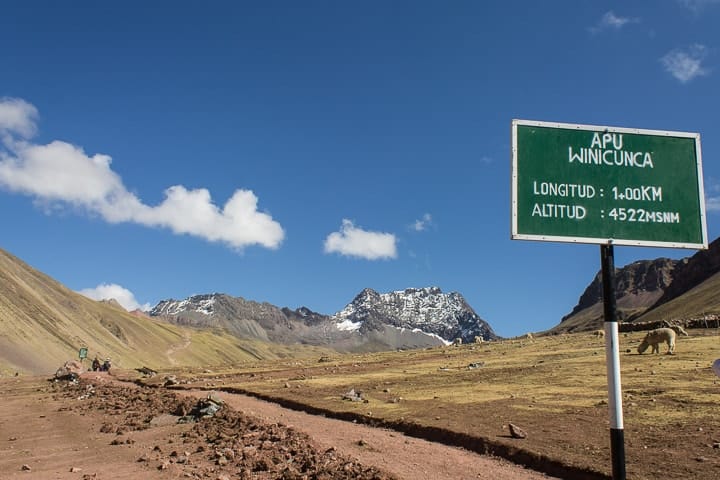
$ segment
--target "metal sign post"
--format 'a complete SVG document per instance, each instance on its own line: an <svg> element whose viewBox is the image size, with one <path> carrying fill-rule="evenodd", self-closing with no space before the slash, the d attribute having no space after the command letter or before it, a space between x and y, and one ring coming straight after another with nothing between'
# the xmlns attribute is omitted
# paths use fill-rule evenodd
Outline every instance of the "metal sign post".
<svg viewBox="0 0 720 480"><path fill-rule="evenodd" d="M614 245L624 245L703 249L708 248L699 134L518 120L512 120L512 204L511 239L601 244L602 275L613 480L626 479L618 329L615 294Z"/></svg>
<svg viewBox="0 0 720 480"><path fill-rule="evenodd" d="M608 388L608 400L610 419L610 432L613 480L626 480L625 463L624 433L620 369L618 328L616 310L615 286L614 250L612 244L601 245L602 284L603 288L604 322L606 345L606 357Z"/></svg>

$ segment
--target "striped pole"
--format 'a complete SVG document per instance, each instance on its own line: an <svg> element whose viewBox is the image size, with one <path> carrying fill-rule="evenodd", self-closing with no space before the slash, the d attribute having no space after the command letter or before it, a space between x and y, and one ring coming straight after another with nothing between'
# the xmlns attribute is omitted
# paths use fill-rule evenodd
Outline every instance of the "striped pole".
<svg viewBox="0 0 720 480"><path fill-rule="evenodd" d="M614 252L613 244L601 245L602 282L603 288L604 322L606 345L606 357L610 422L610 432L613 480L626 480L624 436L620 368L617 314L616 310Z"/></svg>

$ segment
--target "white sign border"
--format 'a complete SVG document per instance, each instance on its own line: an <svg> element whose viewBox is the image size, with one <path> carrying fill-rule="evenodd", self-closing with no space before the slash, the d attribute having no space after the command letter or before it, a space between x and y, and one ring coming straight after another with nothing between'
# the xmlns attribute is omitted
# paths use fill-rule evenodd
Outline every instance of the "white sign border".
<svg viewBox="0 0 720 480"><path fill-rule="evenodd" d="M701 142L699 133L643 129L554 122L512 119L511 127L511 239L571 243L658 247L695 249L708 249L705 201L703 182ZM537 235L519 234L517 223L518 218L517 211L518 204L517 197L517 148L517 126L532 126L573 130L584 130L608 133L623 133L662 136L681 138L691 138L695 139L696 157L696 165L700 211L700 219L702 234L702 243L688 243L605 238L573 237L546 235Z"/></svg>

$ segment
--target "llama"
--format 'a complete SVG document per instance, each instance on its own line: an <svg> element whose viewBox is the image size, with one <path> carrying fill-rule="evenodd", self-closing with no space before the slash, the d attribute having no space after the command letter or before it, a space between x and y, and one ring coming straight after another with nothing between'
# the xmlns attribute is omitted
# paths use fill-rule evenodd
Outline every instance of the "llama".
<svg viewBox="0 0 720 480"><path fill-rule="evenodd" d="M659 353L660 345L662 342L666 342L668 346L667 354L671 355L674 353L676 333L672 328L659 328L648 332L643 340L638 347L637 352L641 354L650 346L652 346L651 353Z"/></svg>
<svg viewBox="0 0 720 480"><path fill-rule="evenodd" d="M683 327L679 325L673 325L668 328L670 328L675 331L676 334L679 335L685 336L689 336L689 334L685 331Z"/></svg>

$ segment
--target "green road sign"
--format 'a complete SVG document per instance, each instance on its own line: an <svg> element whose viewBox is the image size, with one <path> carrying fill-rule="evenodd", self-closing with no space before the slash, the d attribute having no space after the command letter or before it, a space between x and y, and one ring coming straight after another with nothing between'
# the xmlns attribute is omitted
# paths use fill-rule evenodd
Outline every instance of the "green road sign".
<svg viewBox="0 0 720 480"><path fill-rule="evenodd" d="M707 237L699 134L516 120L512 121L512 239L686 248L707 248Z"/></svg>
<svg viewBox="0 0 720 480"><path fill-rule="evenodd" d="M82 360L86 358L87 358L88 348L84 347L81 347L79 350L78 355L79 353L79 359Z"/></svg>

